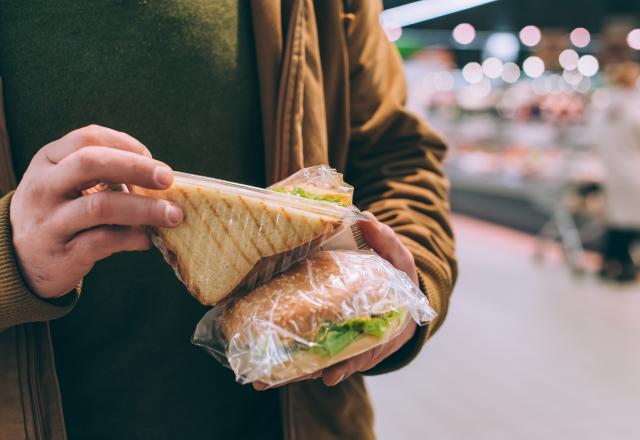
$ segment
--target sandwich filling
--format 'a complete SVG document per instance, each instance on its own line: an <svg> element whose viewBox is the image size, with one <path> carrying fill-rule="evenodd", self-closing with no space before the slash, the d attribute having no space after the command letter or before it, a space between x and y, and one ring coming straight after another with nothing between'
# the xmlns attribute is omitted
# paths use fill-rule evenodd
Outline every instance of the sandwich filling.
<svg viewBox="0 0 640 440"><path fill-rule="evenodd" d="M329 356L333 356L339 353L361 336L368 335L382 337L393 323L402 317L400 309L396 309L381 315L377 315L361 318L355 318L344 321L340 323L336 323L329 321L323 323L317 333L314 341L315 345L311 346L308 350L314 353Z"/></svg>
<svg viewBox="0 0 640 440"><path fill-rule="evenodd" d="M330 193L322 194L309 191L299 186L296 186L291 189L289 189L282 187L277 187L273 189L275 191L292 195L308 199L320 201L324 201L328 202L335 203L341 206L349 206L351 203L349 195L332 194Z"/></svg>

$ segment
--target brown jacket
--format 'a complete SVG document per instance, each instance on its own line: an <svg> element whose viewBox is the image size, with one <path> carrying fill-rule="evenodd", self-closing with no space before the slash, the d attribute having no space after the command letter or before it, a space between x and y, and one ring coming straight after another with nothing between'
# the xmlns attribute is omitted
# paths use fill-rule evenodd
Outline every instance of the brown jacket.
<svg viewBox="0 0 640 440"><path fill-rule="evenodd" d="M327 162L344 172L347 180L355 186L358 206L371 211L382 221L392 226L415 256L421 287L439 315L428 327L420 328L411 342L367 374L378 374L394 370L408 363L443 321L456 275L453 239L448 217L448 183L440 166L446 148L440 138L404 108L406 90L399 56L378 25L381 3L373 0L251 0L257 52L268 181L276 181L305 166ZM10 191L16 185L10 157L9 141L0 100L0 195L7 194L0 202L0 330L0 394L0 438L23 439L39 438L62 439L66 437L47 321L60 317L72 309L76 293L53 302L41 301L26 287L15 262L9 219ZM282 411L286 437L292 439L373 438L372 415L362 377L356 376L330 389L315 381L295 384L282 388Z"/></svg>

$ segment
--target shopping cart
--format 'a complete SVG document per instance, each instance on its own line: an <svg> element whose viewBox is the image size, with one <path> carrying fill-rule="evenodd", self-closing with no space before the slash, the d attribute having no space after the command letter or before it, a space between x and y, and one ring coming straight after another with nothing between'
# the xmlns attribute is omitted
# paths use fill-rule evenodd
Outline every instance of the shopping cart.
<svg viewBox="0 0 640 440"><path fill-rule="evenodd" d="M535 260L543 261L550 243L560 242L565 259L573 273L584 274L588 268L585 249L585 244L598 243L604 232L603 212L604 208L602 187L603 179L603 168L596 156L575 152L568 152L563 159L562 172L554 178L531 182L529 195L534 207L547 215L550 220L538 231L534 255Z"/></svg>

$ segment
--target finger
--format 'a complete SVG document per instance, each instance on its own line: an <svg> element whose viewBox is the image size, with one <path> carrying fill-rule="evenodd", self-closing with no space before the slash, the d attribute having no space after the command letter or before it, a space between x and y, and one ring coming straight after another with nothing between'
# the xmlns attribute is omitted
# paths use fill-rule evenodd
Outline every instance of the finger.
<svg viewBox="0 0 640 440"><path fill-rule="evenodd" d="M381 256L387 260L398 269L407 273L414 283L418 285L418 279L413 255L410 250L406 247L392 228L380 222L370 212L366 211L363 213L373 221L368 222L364 221L359 223L363 236L368 245Z"/></svg>
<svg viewBox="0 0 640 440"><path fill-rule="evenodd" d="M371 221L361 221L359 225L364 239L370 247L384 258L392 262L393 263L392 259L404 246L395 233L390 227L380 222L369 212L364 213L373 220Z"/></svg>
<svg viewBox="0 0 640 440"><path fill-rule="evenodd" d="M258 381L252 383L253 388L257 391L261 391L266 390L269 386L268 384Z"/></svg>
<svg viewBox="0 0 640 440"><path fill-rule="evenodd" d="M132 194L108 191L103 191L74 199L62 205L54 214L50 224L55 232L65 237L73 236L78 232L101 225L112 225L135 226L146 225L162 227L175 227L183 220L182 210L177 206L165 200L158 199Z"/></svg>
<svg viewBox="0 0 640 440"><path fill-rule="evenodd" d="M416 329L416 325L413 321L409 321L402 332L387 342L335 365L329 367L323 371L322 379L326 386L334 386L341 382L355 373L364 372L369 370L397 351L408 341L413 337Z"/></svg>
<svg viewBox="0 0 640 440"><path fill-rule="evenodd" d="M324 370L322 377L324 384L328 386L334 386L341 382L352 375L358 372L365 371L375 366L374 360L382 346L379 346L332 366Z"/></svg>
<svg viewBox="0 0 640 440"><path fill-rule="evenodd" d="M147 250L150 246L150 239L141 227L101 226L81 233L67 244L67 251L71 256L72 260L76 261L81 266L92 266L95 262L108 257L118 252Z"/></svg>
<svg viewBox="0 0 640 440"><path fill-rule="evenodd" d="M169 187L173 180L173 172L167 165L147 157L126 151L115 150L110 148L92 146L83 148L69 155L52 168L50 177L51 187L54 191L66 194L75 193L92 186L97 182L133 184L153 189L161 189Z"/></svg>
<svg viewBox="0 0 640 440"><path fill-rule="evenodd" d="M127 151L148 157L152 157L150 151L140 142L128 134L108 128L96 125L91 125L72 131L60 139L49 144L43 148L47 158L53 163L57 164L65 157L82 148L88 146L102 146Z"/></svg>
<svg viewBox="0 0 640 440"><path fill-rule="evenodd" d="M270 385L260 381L256 381L252 383L253 388L258 391L262 391L267 389L276 388L287 385L291 383L303 381L308 380L312 380L320 378L322 375L322 369L313 373L296 378L279 384L275 386Z"/></svg>

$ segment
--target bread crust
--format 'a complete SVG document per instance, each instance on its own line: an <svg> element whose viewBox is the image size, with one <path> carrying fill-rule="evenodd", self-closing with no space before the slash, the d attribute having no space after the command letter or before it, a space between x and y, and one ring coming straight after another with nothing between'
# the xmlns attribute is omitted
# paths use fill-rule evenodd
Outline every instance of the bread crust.
<svg viewBox="0 0 640 440"><path fill-rule="evenodd" d="M339 322L349 319L386 313L394 309L387 291L389 277L387 266L379 263L380 257L372 253L336 251L320 251L312 255L247 295L234 299L222 314L221 329L226 338L234 337L241 344L246 342L247 326L257 322L268 322L272 325L306 340L313 340L320 326L326 321Z"/></svg>
<svg viewBox="0 0 640 440"><path fill-rule="evenodd" d="M161 251L165 259L174 269L191 294L202 304L214 305L241 287L245 281L258 273L253 270L264 260L268 259L270 264L279 267L295 254L300 257L310 245L331 232L339 225L339 220L328 216L310 213L299 209L235 194L224 193L224 188L204 187L182 182L175 182L170 189L159 191L132 186L132 192L141 195L168 200L182 207L185 216L182 224L175 228L150 228L154 243Z"/></svg>

